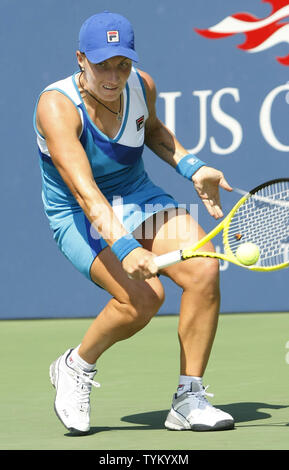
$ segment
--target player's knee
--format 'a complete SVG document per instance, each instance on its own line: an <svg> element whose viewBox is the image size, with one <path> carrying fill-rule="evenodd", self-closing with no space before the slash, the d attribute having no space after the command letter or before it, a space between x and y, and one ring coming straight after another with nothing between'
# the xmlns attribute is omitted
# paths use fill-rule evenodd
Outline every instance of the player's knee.
<svg viewBox="0 0 289 470"><path fill-rule="evenodd" d="M156 314L159 310L164 301L164 291L162 287L160 287L156 290L151 288L143 289L136 291L135 295L130 304L129 311L130 318L133 323L141 327L146 325Z"/></svg>
<svg viewBox="0 0 289 470"><path fill-rule="evenodd" d="M183 263L179 263L180 270L176 275L175 282L184 290L195 290L197 289L202 290L206 293L215 292L215 291L219 284L219 263L218 259L210 258L201 258L197 259L188 260Z"/></svg>

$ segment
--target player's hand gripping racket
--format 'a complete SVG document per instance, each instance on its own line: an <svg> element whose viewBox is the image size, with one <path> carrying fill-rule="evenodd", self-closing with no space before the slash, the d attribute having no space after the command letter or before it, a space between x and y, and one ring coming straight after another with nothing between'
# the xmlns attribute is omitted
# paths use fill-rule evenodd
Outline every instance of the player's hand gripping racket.
<svg viewBox="0 0 289 470"><path fill-rule="evenodd" d="M271 271L281 269L289 266L289 178L283 178L267 182L255 188L243 196L219 225L203 238L189 248L175 251L157 257L153 260L159 269L164 268L184 260L196 257L203 257L218 258L255 271ZM247 243L253 244L259 252L255 264L245 265L240 259L238 248ZM202 247L223 230L224 253L209 252L201 251Z"/></svg>

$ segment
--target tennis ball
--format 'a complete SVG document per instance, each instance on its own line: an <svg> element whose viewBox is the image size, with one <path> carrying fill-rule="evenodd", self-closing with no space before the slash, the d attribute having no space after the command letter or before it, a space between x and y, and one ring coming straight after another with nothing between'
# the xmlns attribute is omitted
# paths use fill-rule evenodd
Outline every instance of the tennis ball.
<svg viewBox="0 0 289 470"><path fill-rule="evenodd" d="M260 254L259 248L256 244L249 242L245 243L244 243L239 246L236 252L236 256L239 262L247 266L253 265L254 264L258 261Z"/></svg>

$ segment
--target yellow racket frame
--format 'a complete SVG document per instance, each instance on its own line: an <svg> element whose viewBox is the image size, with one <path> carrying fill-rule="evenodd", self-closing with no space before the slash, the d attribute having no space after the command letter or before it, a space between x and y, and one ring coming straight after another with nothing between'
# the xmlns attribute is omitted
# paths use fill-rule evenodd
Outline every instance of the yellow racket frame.
<svg viewBox="0 0 289 470"><path fill-rule="evenodd" d="M238 260L231 250L228 239L228 234L230 223L233 217L242 204L244 204L251 195L249 193L240 199L223 221L203 238L189 248L185 248L181 250L181 258L184 260L196 257L203 257L216 258L233 263L241 267L246 268L252 271L269 272L283 269L289 266L289 262L285 262L272 267L264 267L256 265L252 265L248 266L241 263ZM223 241L225 253L207 252L197 251L209 241L219 234L223 229Z"/></svg>

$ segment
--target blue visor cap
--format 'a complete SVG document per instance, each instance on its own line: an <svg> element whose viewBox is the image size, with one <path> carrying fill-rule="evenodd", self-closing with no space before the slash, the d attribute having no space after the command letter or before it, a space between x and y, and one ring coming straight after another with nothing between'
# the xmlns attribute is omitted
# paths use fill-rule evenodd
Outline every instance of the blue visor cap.
<svg viewBox="0 0 289 470"><path fill-rule="evenodd" d="M94 15L86 20L80 29L79 38L79 50L84 53L90 62L95 63L99 63L115 56L123 56L128 58L135 62L138 62L138 56L134 49L134 32L131 23L124 17L118 14L106 12Z"/></svg>

